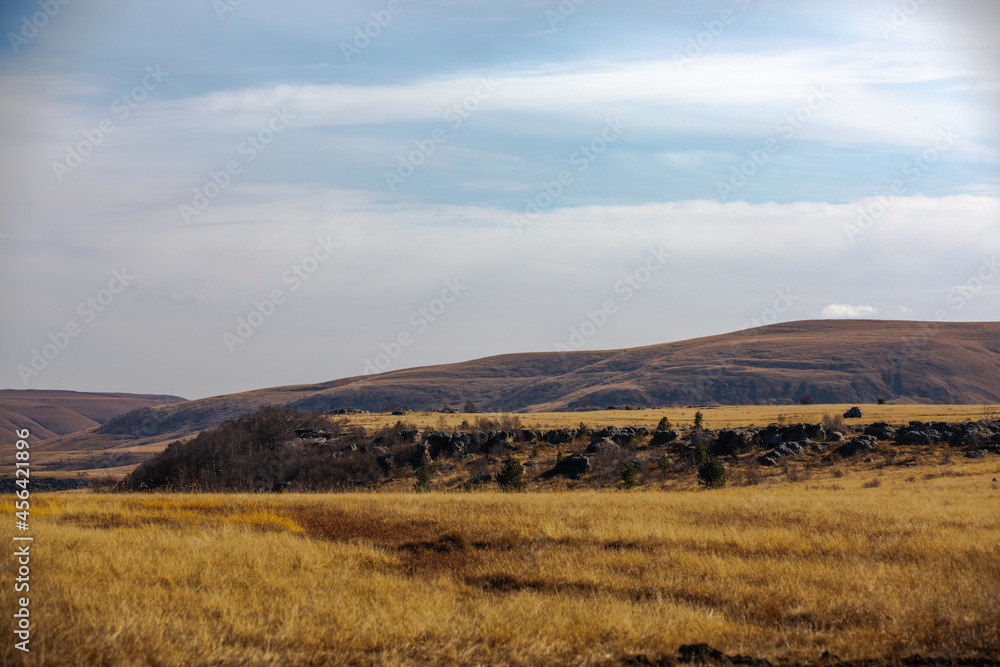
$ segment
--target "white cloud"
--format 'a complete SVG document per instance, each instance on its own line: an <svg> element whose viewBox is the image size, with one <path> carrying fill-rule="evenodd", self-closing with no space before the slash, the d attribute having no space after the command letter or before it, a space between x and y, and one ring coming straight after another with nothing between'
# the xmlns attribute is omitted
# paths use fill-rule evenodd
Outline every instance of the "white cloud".
<svg viewBox="0 0 1000 667"><path fill-rule="evenodd" d="M942 86L985 81L974 77L977 73L944 52L930 50L892 51L884 45L854 44L838 47L765 53L708 53L680 71L672 58L615 62L576 62L557 68L493 73L488 77L495 89L479 101L476 115L494 112L523 112L592 120L594 116L622 114L624 119L646 128L672 132L748 132L758 134L807 101L813 89L823 86L832 98L794 135L799 138L923 147L938 126L953 125L965 136L991 131L980 115L971 113L964 97L939 94ZM295 116L295 127L339 127L357 125L378 125L425 120L443 124L445 111L483 90L481 76L458 75L386 85L313 84L283 83L212 92L201 96L157 104L157 123L162 129L257 130L271 109L286 106ZM919 122L900 123L899 118L912 118L919 108Z"/></svg>
<svg viewBox="0 0 1000 667"><path fill-rule="evenodd" d="M871 306L861 305L856 306L838 303L827 305L822 311L822 317L826 319L868 318L873 317L878 313L877 309Z"/></svg>

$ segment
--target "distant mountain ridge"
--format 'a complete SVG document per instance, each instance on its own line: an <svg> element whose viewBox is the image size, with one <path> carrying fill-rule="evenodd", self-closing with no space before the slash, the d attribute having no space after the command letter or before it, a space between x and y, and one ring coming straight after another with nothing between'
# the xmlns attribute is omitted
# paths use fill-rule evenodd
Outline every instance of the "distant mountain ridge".
<svg viewBox="0 0 1000 667"><path fill-rule="evenodd" d="M771 325L728 334L622 350L508 354L465 362L391 371L375 375L345 378L319 384L278 387L160 406L140 418L144 428L134 434L113 424L101 428L111 434L77 433L52 440L43 447L61 450L79 449L87 438L127 438L139 443L181 437L268 404L323 411L347 406L374 411L390 406L432 411L446 405L458 409L469 399L482 409L501 411L542 411L583 410L611 405L639 407L703 404L756 404L796 402L807 393L818 403L873 403L880 397L892 402L981 404L1000 403L1000 323L940 323L854 320L820 320Z"/></svg>

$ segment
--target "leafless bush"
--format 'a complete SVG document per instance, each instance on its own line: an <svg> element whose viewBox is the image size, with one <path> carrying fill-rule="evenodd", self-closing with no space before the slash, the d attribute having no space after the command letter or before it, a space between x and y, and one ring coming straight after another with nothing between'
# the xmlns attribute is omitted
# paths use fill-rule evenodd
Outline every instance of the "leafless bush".
<svg viewBox="0 0 1000 667"><path fill-rule="evenodd" d="M828 432L837 431L839 432L843 430L843 418L840 414L834 415L825 414L822 418L822 427Z"/></svg>

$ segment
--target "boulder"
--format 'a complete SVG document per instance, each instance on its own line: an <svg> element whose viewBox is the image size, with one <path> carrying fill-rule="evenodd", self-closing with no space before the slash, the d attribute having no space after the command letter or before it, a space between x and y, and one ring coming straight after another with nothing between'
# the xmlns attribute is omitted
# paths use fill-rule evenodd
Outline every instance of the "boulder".
<svg viewBox="0 0 1000 667"><path fill-rule="evenodd" d="M375 461L384 474L389 474L393 466L395 459L394 454L389 453L377 457Z"/></svg>
<svg viewBox="0 0 1000 667"><path fill-rule="evenodd" d="M877 442L874 436L866 435L862 435L854 438L834 451L834 453L843 457L851 457L861 453L865 453L874 448Z"/></svg>
<svg viewBox="0 0 1000 667"><path fill-rule="evenodd" d="M516 435L515 433L508 431L492 431L487 432L487 441L486 446L488 450L498 449L510 445L514 442Z"/></svg>
<svg viewBox="0 0 1000 667"><path fill-rule="evenodd" d="M426 448L426 450L432 458L437 458L442 455L449 456L453 454L454 450L451 440L451 435L440 431L431 431L424 434L422 445Z"/></svg>
<svg viewBox="0 0 1000 667"><path fill-rule="evenodd" d="M324 440L329 439L330 435L327 431L320 429L316 430L309 428L296 428L295 431L296 436L301 439L317 439L321 438Z"/></svg>
<svg viewBox="0 0 1000 667"><path fill-rule="evenodd" d="M620 453L620 447L615 441L608 437L599 437L591 442L586 449L586 454L605 454L616 455Z"/></svg>
<svg viewBox="0 0 1000 667"><path fill-rule="evenodd" d="M754 434L743 430L729 429L723 429L718 432L717 440L709 447L709 451L715 455L723 456L746 452L751 449L753 444Z"/></svg>
<svg viewBox="0 0 1000 667"><path fill-rule="evenodd" d="M604 428L596 434L596 438L606 438L612 440L621 447L629 444L642 435L649 432L645 429L638 429L634 427L627 427L621 428L610 426Z"/></svg>
<svg viewBox="0 0 1000 667"><path fill-rule="evenodd" d="M790 442L780 444L771 451L765 454L758 459L759 464L768 466L774 465L779 459L802 454L804 450L801 444L797 442Z"/></svg>
<svg viewBox="0 0 1000 667"><path fill-rule="evenodd" d="M678 438L679 434L676 430L659 430L654 432L649 444L651 446L661 446L673 442Z"/></svg>
<svg viewBox="0 0 1000 667"><path fill-rule="evenodd" d="M940 442L940 432L931 429L925 430L911 430L905 433L902 438L902 443L910 445L931 445Z"/></svg>
<svg viewBox="0 0 1000 667"><path fill-rule="evenodd" d="M564 458L556 464L553 468L542 475L543 477L548 478L555 476L562 476L575 478L589 471L591 468L590 458L578 452Z"/></svg>
<svg viewBox="0 0 1000 667"><path fill-rule="evenodd" d="M431 455L429 443L425 442L413 446L409 459L410 465L414 468L418 468L429 465L431 464L433 460Z"/></svg>
<svg viewBox="0 0 1000 667"><path fill-rule="evenodd" d="M555 445L571 442L575 437L575 431L567 429L554 429L545 433L544 438L547 443Z"/></svg>
<svg viewBox="0 0 1000 667"><path fill-rule="evenodd" d="M885 422L876 422L865 427L864 434L873 436L879 440L891 440L895 438L897 432L896 428Z"/></svg>
<svg viewBox="0 0 1000 667"><path fill-rule="evenodd" d="M472 485L481 485L489 483L493 481L493 475L489 473L484 473L486 474L481 474L474 477L468 482Z"/></svg>
<svg viewBox="0 0 1000 667"><path fill-rule="evenodd" d="M842 442L844 439L844 435L841 433L836 431L832 431L827 434L826 441L827 443L834 442Z"/></svg>

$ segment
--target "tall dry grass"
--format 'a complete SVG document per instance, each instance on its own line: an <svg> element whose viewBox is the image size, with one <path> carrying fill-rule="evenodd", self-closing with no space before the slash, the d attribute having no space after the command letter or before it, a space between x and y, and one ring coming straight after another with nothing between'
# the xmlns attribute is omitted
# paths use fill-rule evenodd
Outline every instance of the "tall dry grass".
<svg viewBox="0 0 1000 667"><path fill-rule="evenodd" d="M692 492L499 494L207 495L116 495L54 494L36 497L32 516L36 539L32 570L33 652L25 664L193 665L398 664L609 664L640 654L652 658L673 655L680 644L706 642L724 651L774 659L816 660L825 649L843 659L897 657L918 653L946 656L994 655L1000 650L1000 496L997 463L987 460L950 465L948 472L888 471L876 487L859 474L802 484ZM20 665L23 656L6 639L0 647L0 663ZM13 576L11 559L5 558L2 572L5 583Z"/></svg>

